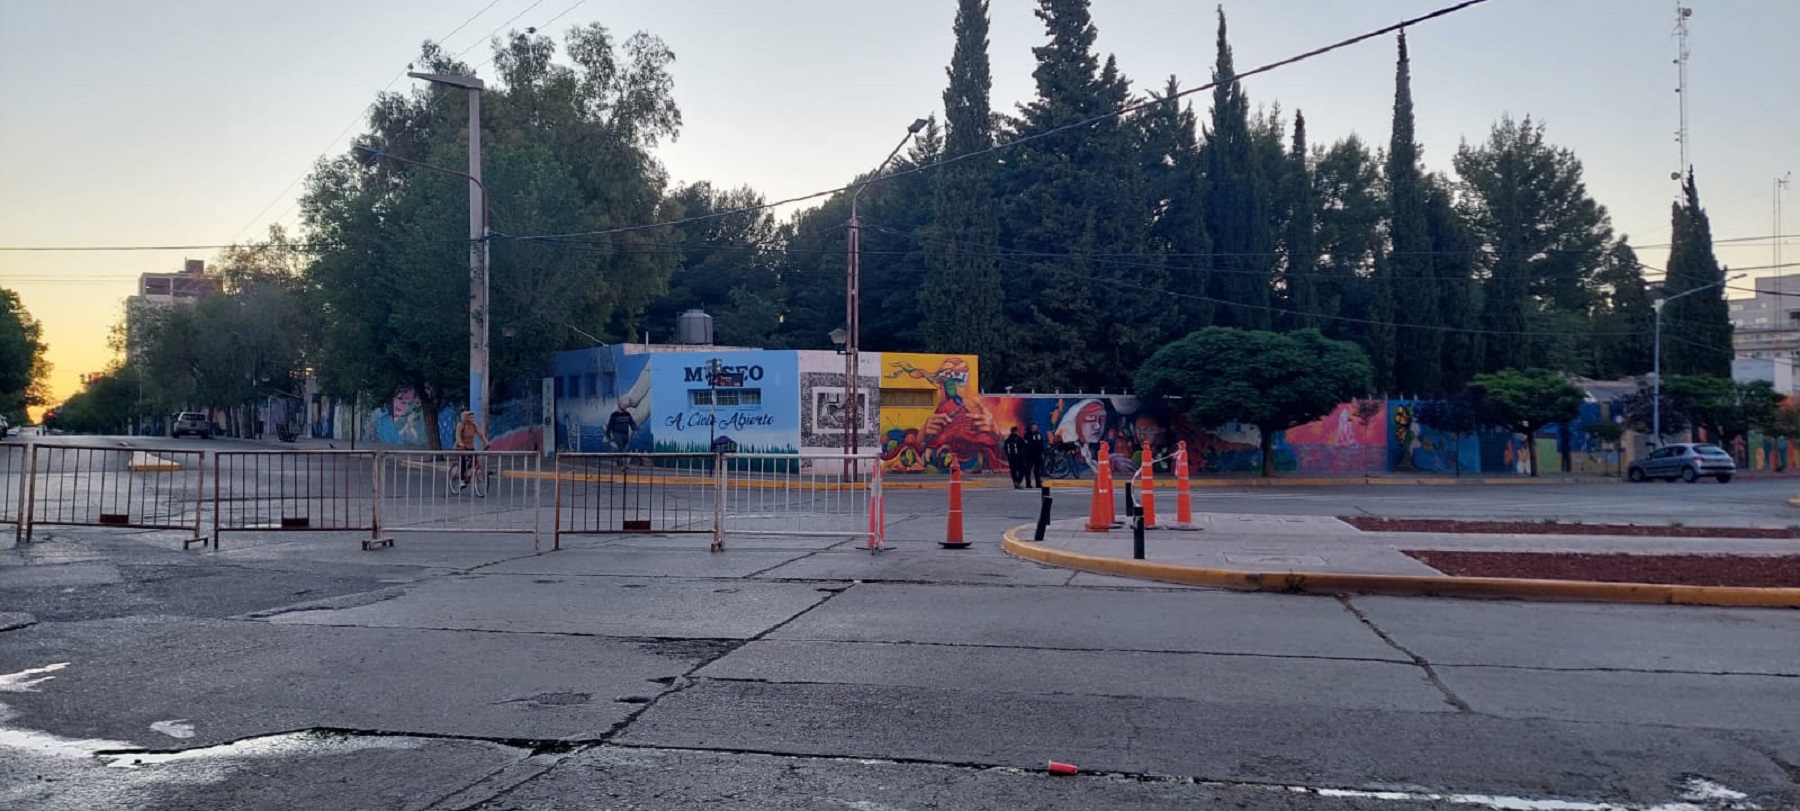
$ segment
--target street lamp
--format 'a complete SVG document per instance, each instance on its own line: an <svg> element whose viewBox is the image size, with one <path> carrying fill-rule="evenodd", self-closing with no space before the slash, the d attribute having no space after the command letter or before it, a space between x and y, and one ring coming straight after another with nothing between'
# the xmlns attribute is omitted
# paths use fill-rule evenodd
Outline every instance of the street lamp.
<svg viewBox="0 0 1800 811"><path fill-rule="evenodd" d="M1687 290L1669 297L1656 299L1653 303L1654 318L1653 363L1652 381L1653 385L1653 419L1652 426L1653 442L1661 445L1660 396L1661 376L1660 372L1661 346L1660 334L1662 313L1667 302L1724 285L1747 275L1742 273L1705 285Z"/></svg>
<svg viewBox="0 0 1800 811"><path fill-rule="evenodd" d="M845 478L853 482L857 477L855 455L859 449L861 421L860 406L860 320L859 263L860 259L858 203L861 194L916 134L928 125L928 120L920 118L908 126L906 135L870 176L854 190L851 200L851 212L847 230L846 302L847 326L843 351L846 357L845 374ZM837 342L835 329L832 341Z"/></svg>
<svg viewBox="0 0 1800 811"><path fill-rule="evenodd" d="M469 134L468 172L464 176L470 180L469 217L470 246L469 365L469 405L484 433L488 426L488 361L489 237L491 233L488 212L487 193L482 181L480 102L485 85L478 77L464 75L409 72L407 76L436 84L468 90Z"/></svg>

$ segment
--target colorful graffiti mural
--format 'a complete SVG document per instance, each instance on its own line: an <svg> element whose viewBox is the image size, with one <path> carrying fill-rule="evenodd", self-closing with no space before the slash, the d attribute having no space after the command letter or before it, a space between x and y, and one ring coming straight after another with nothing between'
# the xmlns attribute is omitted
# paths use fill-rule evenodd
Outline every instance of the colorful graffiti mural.
<svg viewBox="0 0 1800 811"><path fill-rule="evenodd" d="M947 472L952 459L966 472L994 472L1008 469L999 445L1008 426L1002 426L979 394L978 360L970 356L899 353L882 353L880 364L884 406L880 412L882 467L889 472Z"/></svg>
<svg viewBox="0 0 1800 811"><path fill-rule="evenodd" d="M1362 400L1342 404L1322 419L1284 431L1281 443L1289 448L1294 458L1294 470L1323 473L1366 473L1384 471L1389 462L1389 403L1381 400Z"/></svg>

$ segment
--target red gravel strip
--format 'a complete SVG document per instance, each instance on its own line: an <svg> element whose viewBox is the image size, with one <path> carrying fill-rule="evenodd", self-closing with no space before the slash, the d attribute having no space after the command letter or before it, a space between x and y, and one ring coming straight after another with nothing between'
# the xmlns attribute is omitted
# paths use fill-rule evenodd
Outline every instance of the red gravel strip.
<svg viewBox="0 0 1800 811"><path fill-rule="evenodd" d="M1634 536L1690 538L1800 539L1800 528L1704 527L1697 526L1593 524L1538 521L1484 521L1356 516L1340 516L1341 520L1360 530L1375 532L1431 532L1454 533Z"/></svg>
<svg viewBox="0 0 1800 811"><path fill-rule="evenodd" d="M1648 555L1613 553L1475 552L1433 550L1401 550L1405 554L1445 574L1462 577L1492 577L1705 586L1800 588L1800 555L1761 556L1757 555Z"/></svg>

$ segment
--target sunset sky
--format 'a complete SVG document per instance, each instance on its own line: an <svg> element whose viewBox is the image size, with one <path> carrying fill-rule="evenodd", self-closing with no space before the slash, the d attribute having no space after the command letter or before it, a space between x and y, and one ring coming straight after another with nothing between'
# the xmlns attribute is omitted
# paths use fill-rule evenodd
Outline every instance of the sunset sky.
<svg viewBox="0 0 1800 811"><path fill-rule="evenodd" d="M722 0L412 0L401 2L206 0L171 2L0 0L0 248L192 246L165 250L0 250L0 286L15 289L46 329L58 400L78 390L78 376L108 365L107 335L139 273L178 271L184 258L213 259L220 245L261 236L270 223L296 224L300 180L320 155L342 153L377 91L410 88L402 73L424 39L440 39L478 66L488 60L490 36L530 26L559 35L571 25L599 21L621 38L641 29L661 37L676 53L674 92L685 121L679 140L658 150L673 181L750 186L773 200L838 186L880 161L914 118L938 112L952 45L953 0L731 2ZM1494 0L1409 31L1418 133L1428 168L1446 171L1459 141L1479 141L1504 112L1548 122L1548 138L1582 158L1590 191L1612 214L1614 228L1642 247L1666 243L1679 158L1673 2L1643 0ZM1774 180L1800 166L1800 3L1793 0L1692 0L1690 81L1691 157L1718 240L1720 260L1737 267L1769 266L1774 254ZM1385 145L1393 94L1394 41L1385 38L1246 80L1251 103L1303 110L1315 145L1352 133ZM1214 56L1214 4L1095 0L1099 51L1114 54L1136 90L1159 89L1172 73L1187 87L1207 81ZM1445 5L1449 0L1268 0L1226 4L1239 69L1270 62ZM991 47L995 109L1008 111L1033 93L1031 48L1044 40L1030 0L993 0ZM1800 196L1788 191L1785 232L1800 230ZM1800 263L1800 240L1788 240L1784 260ZM1642 261L1660 267L1663 249L1641 249ZM1193 97L1204 118L1208 96Z"/></svg>

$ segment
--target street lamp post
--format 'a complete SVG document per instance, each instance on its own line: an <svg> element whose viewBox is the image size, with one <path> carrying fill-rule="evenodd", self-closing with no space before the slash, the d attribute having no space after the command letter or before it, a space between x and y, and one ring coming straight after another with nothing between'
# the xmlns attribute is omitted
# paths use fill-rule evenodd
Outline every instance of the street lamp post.
<svg viewBox="0 0 1800 811"><path fill-rule="evenodd" d="M1661 340L1660 336L1662 313L1667 302L1724 285L1731 281L1743 278L1747 274L1738 274L1713 283L1681 292L1672 296L1656 299L1652 304L1654 313L1653 364L1652 378L1653 390L1653 402L1652 427L1653 441L1660 445L1662 436L1660 415L1661 409L1660 390L1662 378L1660 371L1661 365Z"/></svg>
<svg viewBox="0 0 1800 811"><path fill-rule="evenodd" d="M855 455L859 450L861 421L860 396L860 223L858 213L858 201L863 190L875 179L914 136L928 125L927 119L916 119L907 129L907 133L867 180L858 185L851 198L851 212L847 227L845 380L844 392L845 460L845 480L853 481L858 477Z"/></svg>
<svg viewBox="0 0 1800 811"><path fill-rule="evenodd" d="M484 433L488 427L489 307L489 246L490 228L486 188L482 183L480 106L484 83L478 77L463 75L408 72L409 77L468 91L469 135L468 171L465 176L470 180L469 216L470 248L469 363L469 405Z"/></svg>

